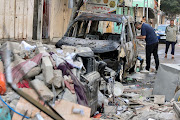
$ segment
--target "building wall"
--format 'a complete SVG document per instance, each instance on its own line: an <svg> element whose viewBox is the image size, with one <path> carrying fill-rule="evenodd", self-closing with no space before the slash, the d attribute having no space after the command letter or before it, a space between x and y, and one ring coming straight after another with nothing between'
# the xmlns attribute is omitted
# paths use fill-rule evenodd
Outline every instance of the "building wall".
<svg viewBox="0 0 180 120"><path fill-rule="evenodd" d="M33 20L33 19L34 1L35 0L0 0L0 35L0 39L32 39Z"/></svg>
<svg viewBox="0 0 180 120"><path fill-rule="evenodd" d="M68 0L53 0L51 1L50 14L50 40L54 42L57 42L59 37L60 39L63 36L67 29L71 15L72 11L72 9L69 9L68 6Z"/></svg>
<svg viewBox="0 0 180 120"><path fill-rule="evenodd" d="M0 0L0 39L20 39L18 40L26 39L30 39L31 41L33 34L33 27L34 7L34 0ZM43 0L44 2L43 3L48 1L48 5L44 6L42 11L37 11L43 13L43 17L41 22L43 23L42 25L43 32L42 36L46 38L50 38L52 41L52 38L61 38L64 34L65 33L68 26L72 10L68 8L68 0ZM44 14L44 9L46 9L46 14ZM48 19L50 20L45 20Z"/></svg>

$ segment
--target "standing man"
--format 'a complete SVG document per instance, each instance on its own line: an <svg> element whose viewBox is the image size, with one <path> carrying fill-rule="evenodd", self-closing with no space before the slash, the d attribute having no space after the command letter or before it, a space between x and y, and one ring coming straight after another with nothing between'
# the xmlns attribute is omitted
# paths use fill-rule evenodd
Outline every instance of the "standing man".
<svg viewBox="0 0 180 120"><path fill-rule="evenodd" d="M170 23L170 25L166 27L165 34L166 32L166 45L165 54L165 58L167 58L167 55L170 44L171 44L172 49L171 53L172 55L172 59L174 59L175 46L177 38L176 40L176 38L178 31L177 27L174 25L174 20L171 20Z"/></svg>
<svg viewBox="0 0 180 120"><path fill-rule="evenodd" d="M158 40L153 28L148 24L139 22L137 22L136 24L135 22L135 26L139 31L141 28L141 35L136 37L138 39L145 39L146 43L146 69L148 72L150 68L151 56L152 52L155 60L156 68L156 70L158 70L159 64L158 49Z"/></svg>

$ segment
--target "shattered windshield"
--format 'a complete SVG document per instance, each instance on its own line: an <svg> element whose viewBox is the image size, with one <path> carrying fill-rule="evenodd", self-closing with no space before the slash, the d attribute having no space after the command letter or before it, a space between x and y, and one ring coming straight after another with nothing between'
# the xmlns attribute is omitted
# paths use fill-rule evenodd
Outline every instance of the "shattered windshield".
<svg viewBox="0 0 180 120"><path fill-rule="evenodd" d="M122 25L123 24L119 23L108 21L77 21L76 23L72 25L68 32L68 37L73 37L85 39L100 40L119 40L120 38L121 31Z"/></svg>

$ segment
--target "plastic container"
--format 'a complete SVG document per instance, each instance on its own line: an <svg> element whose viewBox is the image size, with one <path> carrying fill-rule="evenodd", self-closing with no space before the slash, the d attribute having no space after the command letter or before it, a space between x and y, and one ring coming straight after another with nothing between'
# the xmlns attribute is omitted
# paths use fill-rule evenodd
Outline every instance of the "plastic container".
<svg viewBox="0 0 180 120"><path fill-rule="evenodd" d="M5 77L3 73L4 72L3 63L4 62L0 61L0 94L3 95L6 91L6 82Z"/></svg>

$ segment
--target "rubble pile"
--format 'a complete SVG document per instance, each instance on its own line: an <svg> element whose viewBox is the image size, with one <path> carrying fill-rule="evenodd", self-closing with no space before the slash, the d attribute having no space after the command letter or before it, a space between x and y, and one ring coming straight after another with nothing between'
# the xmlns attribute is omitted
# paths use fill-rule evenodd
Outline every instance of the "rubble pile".
<svg viewBox="0 0 180 120"><path fill-rule="evenodd" d="M35 45L31 45L23 41L22 43L9 42L10 46L12 64L10 65L12 70L13 84L27 94L38 101L43 104L33 89L35 88L43 99L44 100L52 105L65 119L72 120L88 120L92 117L91 119L100 119L141 120L174 120L179 119L174 110L173 105L174 101L167 102L164 95L153 95L153 88L149 88L139 85L124 85L112 78L116 75L116 72L106 67L106 76L102 76L100 65L102 65L103 61L95 61L93 52L90 48L77 46L77 47L63 45L61 49L51 45L43 44L38 41ZM48 116L41 112L35 107L29 103L17 94L9 87L7 91L1 98L13 109L21 113L22 114L30 117L30 119L35 119L39 113L45 120L52 120ZM21 119L23 118L11 111L12 120ZM135 76L145 79L146 73L137 72ZM78 115L74 114L75 108L81 108L81 112L78 112ZM0 102L0 106L4 104ZM1 46L6 45L6 43Z"/></svg>

